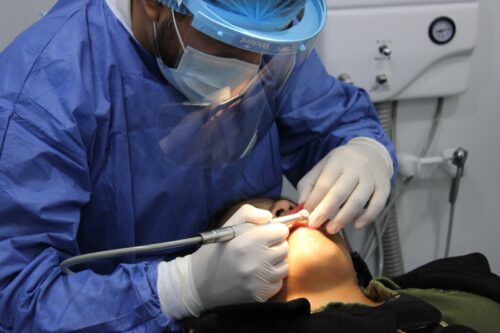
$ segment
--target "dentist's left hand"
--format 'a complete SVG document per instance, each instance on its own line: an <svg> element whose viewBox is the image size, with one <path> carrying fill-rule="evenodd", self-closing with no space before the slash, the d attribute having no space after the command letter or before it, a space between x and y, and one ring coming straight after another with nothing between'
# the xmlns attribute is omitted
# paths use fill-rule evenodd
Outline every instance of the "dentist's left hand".
<svg viewBox="0 0 500 333"><path fill-rule="evenodd" d="M288 266L286 259L288 252L288 244L286 240L289 232L285 225L269 224L247 228L249 229L229 242L205 245L192 254L169 262L161 262L158 268L158 292L162 309L166 316L175 319L179 319L189 315L197 316L203 311L217 306L248 302L264 302L278 292L282 288L283 279L288 273ZM239 224L247 222L258 224L265 223L271 219L272 215L269 211L261 210L249 205L243 205L224 226Z"/></svg>
<svg viewBox="0 0 500 333"><path fill-rule="evenodd" d="M375 219L383 209L391 189L390 181L393 174L392 160L386 148L381 144L370 138L354 138L345 145L333 150L324 158L307 174L302 178L297 187L300 195L299 203L304 203L304 207L310 212L309 219L309 225L315 228L320 227L323 223L327 223L326 230L332 234L336 233L349 223L354 221L355 228L362 228Z"/></svg>

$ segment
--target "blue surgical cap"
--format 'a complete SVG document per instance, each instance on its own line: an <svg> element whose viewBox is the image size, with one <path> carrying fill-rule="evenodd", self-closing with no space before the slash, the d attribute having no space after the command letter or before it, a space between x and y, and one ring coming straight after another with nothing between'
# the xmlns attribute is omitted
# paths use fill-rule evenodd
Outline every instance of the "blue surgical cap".
<svg viewBox="0 0 500 333"><path fill-rule="evenodd" d="M277 31L285 29L298 15L304 7L307 0L189 0L192 1L200 1L212 6L212 9L221 17L230 23L243 28L266 31ZM155 0L179 13L184 14L190 13L181 0Z"/></svg>
<svg viewBox="0 0 500 333"><path fill-rule="evenodd" d="M304 8L306 0L205 0L205 2L227 12L224 18L231 23L241 27L258 30L273 31L281 30L287 27L297 16Z"/></svg>
<svg viewBox="0 0 500 333"><path fill-rule="evenodd" d="M180 0L181 1L173 0L155 0L158 2L165 6L166 6L172 9L176 12L185 15L189 13L189 12L185 6L181 4L184 1Z"/></svg>

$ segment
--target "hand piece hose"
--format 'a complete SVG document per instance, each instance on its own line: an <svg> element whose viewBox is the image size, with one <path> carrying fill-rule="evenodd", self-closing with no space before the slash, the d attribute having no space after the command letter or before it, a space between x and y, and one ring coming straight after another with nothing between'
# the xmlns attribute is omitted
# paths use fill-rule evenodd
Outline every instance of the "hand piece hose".
<svg viewBox="0 0 500 333"><path fill-rule="evenodd" d="M73 266L94 261L113 258L122 256L155 252L176 248L192 246L196 245L200 246L213 243L226 242L231 240L251 228L256 226L256 224L250 223L244 223L242 224L229 226L215 229L201 233L194 237L185 239L159 243L110 250L84 254L65 259L60 265L61 270L65 273L73 273L70 269ZM272 219L268 223L275 223L290 224L299 221L307 220L309 214L305 209L297 213Z"/></svg>

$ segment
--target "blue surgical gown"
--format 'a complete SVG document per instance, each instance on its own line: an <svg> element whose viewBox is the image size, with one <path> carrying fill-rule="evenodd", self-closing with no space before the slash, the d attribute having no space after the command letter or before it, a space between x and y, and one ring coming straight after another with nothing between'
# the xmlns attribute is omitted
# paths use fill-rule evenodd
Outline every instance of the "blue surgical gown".
<svg viewBox="0 0 500 333"><path fill-rule="evenodd" d="M385 145L394 159L394 152L378 121L374 107L364 91L337 81L326 73L317 55L313 52L300 71L287 82L286 95L273 111L274 123L250 154L219 173L215 167L210 173L182 167L157 154L158 142L148 127L158 107L170 99L181 96L161 76L154 58L133 39L109 9L104 0L60 0L48 15L23 33L0 54L0 331L11 332L115 331L152 332L178 328L178 323L165 317L161 310L156 288L158 258L122 259L121 264L97 263L94 270L84 269L72 275L62 274L58 264L70 256L108 249L152 243L188 237L202 231L213 216L227 205L250 198L280 196L283 173L295 183L330 150L358 136L374 138Z"/></svg>

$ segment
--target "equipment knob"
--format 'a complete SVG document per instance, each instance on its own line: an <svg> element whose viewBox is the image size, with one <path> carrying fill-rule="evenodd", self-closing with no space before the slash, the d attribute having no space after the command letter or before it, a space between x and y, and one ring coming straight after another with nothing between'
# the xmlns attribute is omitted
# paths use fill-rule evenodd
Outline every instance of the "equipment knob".
<svg viewBox="0 0 500 333"><path fill-rule="evenodd" d="M392 52L391 48L388 47L390 46L385 45L381 45L379 48L379 52L383 55L387 57L391 56Z"/></svg>
<svg viewBox="0 0 500 333"><path fill-rule="evenodd" d="M376 82L380 84L381 85L385 85L388 81L388 76L385 74L379 74L376 78Z"/></svg>
<svg viewBox="0 0 500 333"><path fill-rule="evenodd" d="M343 73L338 76L338 80L345 83L351 84L353 83L352 79L350 75L346 73Z"/></svg>

